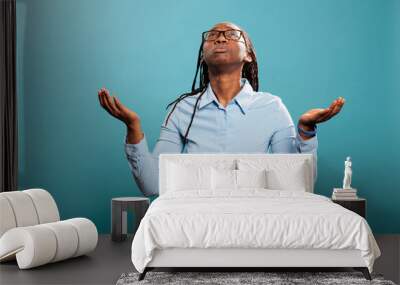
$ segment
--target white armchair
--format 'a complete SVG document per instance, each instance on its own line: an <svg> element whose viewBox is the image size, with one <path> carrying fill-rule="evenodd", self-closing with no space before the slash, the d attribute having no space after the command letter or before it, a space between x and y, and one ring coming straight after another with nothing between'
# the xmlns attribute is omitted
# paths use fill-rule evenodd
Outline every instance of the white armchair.
<svg viewBox="0 0 400 285"><path fill-rule="evenodd" d="M43 189L27 189L29 190L5 192L0 193L0 262L12 260L16 259L20 269L26 269L83 255L95 249L98 241L98 234L95 224L88 219L84 218L75 218L61 221L56 203L50 193Z"/></svg>

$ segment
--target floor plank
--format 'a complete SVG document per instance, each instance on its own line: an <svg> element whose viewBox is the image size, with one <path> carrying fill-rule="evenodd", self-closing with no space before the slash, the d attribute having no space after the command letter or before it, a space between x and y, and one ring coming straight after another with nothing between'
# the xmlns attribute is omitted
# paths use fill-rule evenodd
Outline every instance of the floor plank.
<svg viewBox="0 0 400 285"><path fill-rule="evenodd" d="M131 261L130 253L133 236L129 236L127 240L119 243L111 241L110 235L100 235L98 245L95 251L86 256L83 256L27 270L19 270L15 261L0 264L0 285L26 284L115 284L121 274L125 272L135 271ZM384 274L385 278L393 281L398 284L400 280L400 235L377 235L376 239L383 255L375 261L374 272L380 273Z"/></svg>

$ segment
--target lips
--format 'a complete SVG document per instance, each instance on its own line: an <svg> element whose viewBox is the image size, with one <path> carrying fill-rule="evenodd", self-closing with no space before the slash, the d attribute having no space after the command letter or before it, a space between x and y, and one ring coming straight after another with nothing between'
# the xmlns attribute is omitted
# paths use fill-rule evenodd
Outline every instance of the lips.
<svg viewBox="0 0 400 285"><path fill-rule="evenodd" d="M215 53L223 53L228 51L227 48L219 47L218 48L214 48L213 51Z"/></svg>

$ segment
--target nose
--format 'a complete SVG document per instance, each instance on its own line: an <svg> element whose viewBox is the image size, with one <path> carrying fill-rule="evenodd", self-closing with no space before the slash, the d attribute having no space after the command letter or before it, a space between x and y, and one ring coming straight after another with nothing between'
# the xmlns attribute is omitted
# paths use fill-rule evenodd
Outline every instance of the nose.
<svg viewBox="0 0 400 285"><path fill-rule="evenodd" d="M214 41L217 43L223 42L227 42L227 40L222 32L220 32L218 38Z"/></svg>

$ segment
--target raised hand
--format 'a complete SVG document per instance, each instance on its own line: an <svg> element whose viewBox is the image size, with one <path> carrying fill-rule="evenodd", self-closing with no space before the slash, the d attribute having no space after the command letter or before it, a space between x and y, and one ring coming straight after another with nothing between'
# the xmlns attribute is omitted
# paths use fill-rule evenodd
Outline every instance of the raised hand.
<svg viewBox="0 0 400 285"><path fill-rule="evenodd" d="M112 116L122 121L129 127L139 123L140 122L140 118L137 113L129 109L125 106L114 96L110 96L109 91L105 88L101 88L98 92L99 101L102 107Z"/></svg>
<svg viewBox="0 0 400 285"><path fill-rule="evenodd" d="M308 111L302 115L301 116L299 120L299 126L306 130L309 130L313 129L316 124L326 121L330 119L334 116L339 113L345 102L345 98L340 97L336 99L335 99L328 108L323 109L323 108L312 109Z"/></svg>

